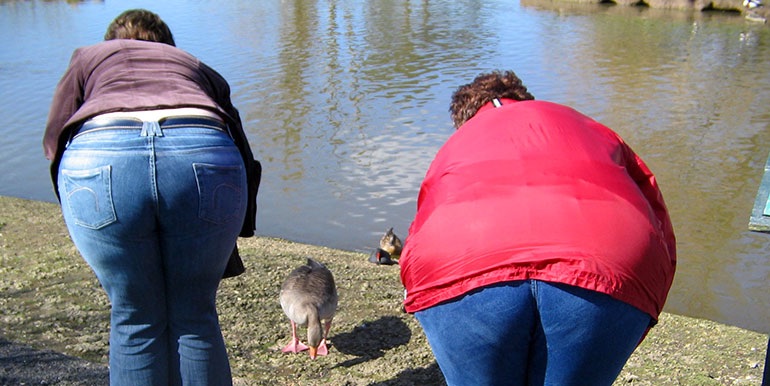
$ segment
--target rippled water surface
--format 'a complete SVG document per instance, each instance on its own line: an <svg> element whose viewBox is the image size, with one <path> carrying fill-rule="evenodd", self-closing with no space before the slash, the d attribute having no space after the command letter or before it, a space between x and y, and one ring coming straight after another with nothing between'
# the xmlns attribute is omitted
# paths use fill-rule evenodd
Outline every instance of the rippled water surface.
<svg viewBox="0 0 770 386"><path fill-rule="evenodd" d="M748 232L747 223L770 147L770 36L769 27L750 23L735 15L656 11L652 9L561 4L544 1L301 1L199 0L81 2L0 0L0 82L0 112L6 123L0 129L0 194L54 202L40 143L53 90L75 47L99 42L109 21L126 8L145 7L158 13L169 23L179 47L191 52L221 72L231 82L234 102L241 112L254 151L265 167L259 199L258 234L352 250L373 249L381 233L391 226L404 238L415 209L418 186L435 152L452 132L447 110L451 92L483 70L514 69L536 97L570 105L617 130L655 171L672 214L678 238L679 266L666 311L711 319L760 331L770 331L770 291L768 287L770 235Z"/></svg>

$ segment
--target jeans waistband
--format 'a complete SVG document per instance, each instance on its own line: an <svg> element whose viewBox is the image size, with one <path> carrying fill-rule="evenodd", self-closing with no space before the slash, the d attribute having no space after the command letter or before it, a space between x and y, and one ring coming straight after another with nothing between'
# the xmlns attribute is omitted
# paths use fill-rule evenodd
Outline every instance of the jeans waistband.
<svg viewBox="0 0 770 386"><path fill-rule="evenodd" d="M192 127L201 127L213 129L228 133L227 127L223 122L210 117L200 116L179 116L177 117L170 117L162 119L157 123L161 129L168 129ZM83 123L77 132L77 134L98 130L117 129L130 129L141 130L145 127L146 122L136 119L126 118L99 118L98 116Z"/></svg>

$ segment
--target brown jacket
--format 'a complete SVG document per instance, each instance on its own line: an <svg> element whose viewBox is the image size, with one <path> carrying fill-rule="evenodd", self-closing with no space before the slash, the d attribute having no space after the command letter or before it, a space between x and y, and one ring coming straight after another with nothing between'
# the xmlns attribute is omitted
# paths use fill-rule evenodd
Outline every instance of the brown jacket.
<svg viewBox="0 0 770 386"><path fill-rule="evenodd" d="M167 108L194 107L207 109L218 113L228 125L231 134L242 156L248 174L249 196L246 219L240 234L243 238L255 235L256 197L261 171L260 163L254 159L237 110L231 103L229 85L221 75L193 56L171 45L135 40L118 39L80 48L73 53L69 67L58 84L53 99L43 140L45 155L51 162L51 174L54 190L58 196L57 180L58 168L65 146L74 131L85 121L94 116L108 112L153 110Z"/></svg>

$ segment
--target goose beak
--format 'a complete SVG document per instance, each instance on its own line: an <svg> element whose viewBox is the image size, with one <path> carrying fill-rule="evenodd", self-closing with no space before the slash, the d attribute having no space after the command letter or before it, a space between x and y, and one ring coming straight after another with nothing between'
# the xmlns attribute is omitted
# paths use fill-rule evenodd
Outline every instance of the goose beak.
<svg viewBox="0 0 770 386"><path fill-rule="evenodd" d="M312 347L312 346L308 348L309 350L309 354L311 358L311 359L315 359L317 357L317 353L318 349L317 347Z"/></svg>

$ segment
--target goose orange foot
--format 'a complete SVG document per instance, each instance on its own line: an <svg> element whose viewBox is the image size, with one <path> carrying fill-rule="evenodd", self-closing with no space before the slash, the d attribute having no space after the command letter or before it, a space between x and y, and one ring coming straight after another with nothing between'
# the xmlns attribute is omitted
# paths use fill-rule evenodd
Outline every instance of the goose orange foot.
<svg viewBox="0 0 770 386"><path fill-rule="evenodd" d="M291 341L282 349L282 353L298 353L305 350L307 350L310 348L308 346L300 342L296 334L297 328L296 322L290 321L292 333Z"/></svg>
<svg viewBox="0 0 770 386"><path fill-rule="evenodd" d="M292 339L292 341L284 347L281 351L284 353L298 353L309 349L309 347L302 343L297 339Z"/></svg>

